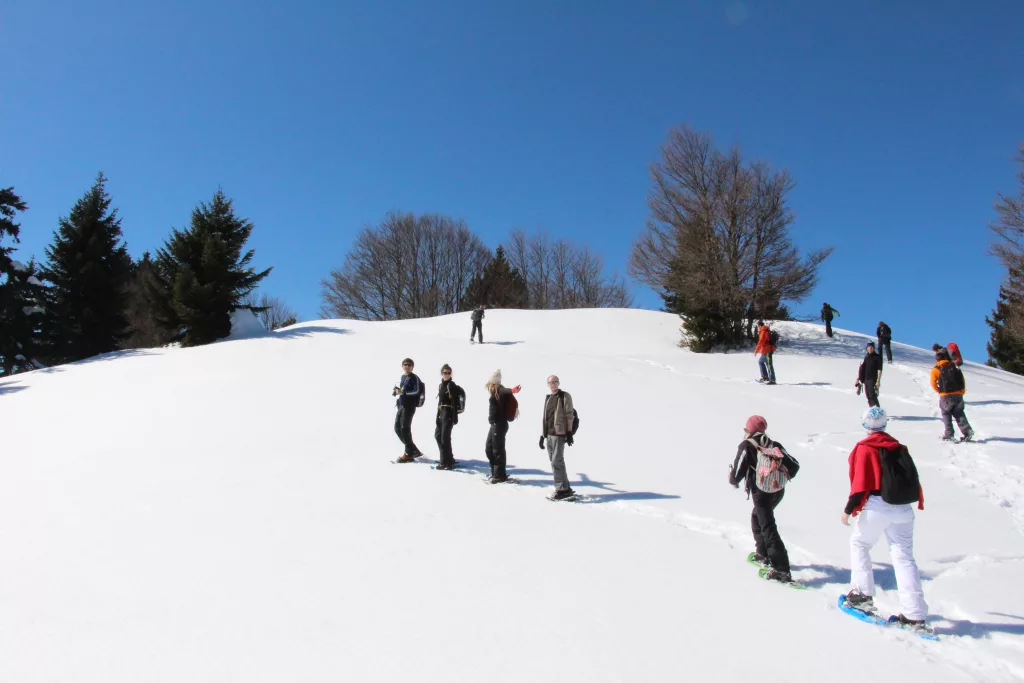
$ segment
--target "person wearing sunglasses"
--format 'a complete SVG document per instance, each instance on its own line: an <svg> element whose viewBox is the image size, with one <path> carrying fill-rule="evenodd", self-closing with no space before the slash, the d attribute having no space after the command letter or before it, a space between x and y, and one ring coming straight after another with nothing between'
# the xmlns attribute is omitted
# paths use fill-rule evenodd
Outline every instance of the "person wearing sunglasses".
<svg viewBox="0 0 1024 683"><path fill-rule="evenodd" d="M438 407L435 425L435 437L440 453L440 462L435 469L442 470L455 470L456 464L452 449L451 436L453 427L458 423L458 417L465 407L465 391L452 380L452 369L448 364L444 364L441 369L441 381L438 392Z"/></svg>

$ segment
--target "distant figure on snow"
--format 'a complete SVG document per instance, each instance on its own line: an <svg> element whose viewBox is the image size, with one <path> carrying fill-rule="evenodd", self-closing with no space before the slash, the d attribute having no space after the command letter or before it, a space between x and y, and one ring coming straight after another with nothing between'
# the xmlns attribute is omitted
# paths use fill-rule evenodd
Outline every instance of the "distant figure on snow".
<svg viewBox="0 0 1024 683"><path fill-rule="evenodd" d="M973 439L974 433L966 417L964 410L965 381L962 370L951 361L949 353L946 349L941 348L936 353L937 364L931 371L930 378L932 387L939 395L939 406L944 429L943 440L951 442L955 436L951 420L955 419L961 433L961 441L969 441Z"/></svg>
<svg viewBox="0 0 1024 683"><path fill-rule="evenodd" d="M781 444L768 438L765 433L767 426L765 418L755 415L747 419L744 429L744 440L740 442L737 454L729 472L729 483L737 489L741 480L746 480L745 490L753 500L751 524L755 545L753 559L771 569L764 578L787 583L792 582L790 564L787 551L778 530L774 510L783 499L786 482L796 476L799 466L798 460L789 455Z"/></svg>
<svg viewBox="0 0 1024 683"><path fill-rule="evenodd" d="M488 421L490 425L485 446L485 453L491 467L490 483L498 483L508 481L508 476L506 470L506 437L509 427L509 421L515 419L517 403L512 395L520 391L520 385L510 389L501 385L502 380L501 369L494 372L485 386L489 395L489 406Z"/></svg>
<svg viewBox="0 0 1024 683"><path fill-rule="evenodd" d="M420 378L413 373L414 363L411 358L405 358L402 363L403 373L399 383L393 388L393 395L398 397L396 401L397 410L394 428L396 434L404 445L403 455L397 460L400 462L411 462L417 457L423 455L413 441L411 433L411 424L417 408L423 404L425 396Z"/></svg>
<svg viewBox="0 0 1024 683"><path fill-rule="evenodd" d="M880 356L885 350L886 359L888 363L892 363L891 341L892 335L891 328L884 322L880 321L876 330L877 342L878 340L877 350Z"/></svg>
<svg viewBox="0 0 1024 683"><path fill-rule="evenodd" d="M455 470L456 462L452 451L451 436L453 427L458 423L459 415L465 409L465 391L452 380L452 369L448 364L444 364L441 369L441 381L438 392L438 406L435 431L435 437L440 453L440 462L435 469L442 470Z"/></svg>
<svg viewBox="0 0 1024 683"><path fill-rule="evenodd" d="M861 387L864 388L869 407L879 406L878 392L880 388L880 382L882 374L883 362L881 356L876 352L874 343L869 341L866 346L866 354L859 368L856 385L859 394Z"/></svg>
<svg viewBox="0 0 1024 683"><path fill-rule="evenodd" d="M773 343L773 335L776 342L778 338L777 333L773 333L763 320L758 321L759 331L758 342L754 352L755 356L759 356L758 362L760 373L760 378L758 382L772 385L776 385L776 377L773 362L773 355L776 348Z"/></svg>
<svg viewBox="0 0 1024 683"><path fill-rule="evenodd" d="M850 526L850 516L854 517L854 531L850 538L851 566L851 590L846 596L847 605L865 612L873 612L875 608L873 601L875 590L870 550L884 533L888 542L898 588L901 614L890 618L912 628L924 630L927 607L923 595L918 568L913 556L914 511L912 504L918 502L918 509L923 509L923 494L909 452L894 438L884 431L889 417L883 409L874 406L862 415L862 425L869 435L856 444L849 457L850 493L840 521L845 525ZM886 466L891 460L900 467ZM895 502L885 502L883 495Z"/></svg>
<svg viewBox="0 0 1024 683"><path fill-rule="evenodd" d="M825 301L821 310L821 320L825 322L826 334L829 338L833 338L833 333L831 325L834 316L838 316L840 315L839 311L833 308Z"/></svg>
<svg viewBox="0 0 1024 683"><path fill-rule="evenodd" d="M475 336L479 331L479 343L483 344L482 331L482 323L485 313L485 308L484 304L480 304L478 308L473 311L471 315L472 325L470 341L473 342Z"/></svg>
<svg viewBox="0 0 1024 683"><path fill-rule="evenodd" d="M557 376L552 375L547 378L547 385L550 393L545 398L542 419L542 433L539 443L541 449L546 448L552 468L555 488L552 500L560 500L572 497L576 493L571 489L564 460L564 449L566 445L573 446L574 410L572 396L560 389L560 381Z"/></svg>

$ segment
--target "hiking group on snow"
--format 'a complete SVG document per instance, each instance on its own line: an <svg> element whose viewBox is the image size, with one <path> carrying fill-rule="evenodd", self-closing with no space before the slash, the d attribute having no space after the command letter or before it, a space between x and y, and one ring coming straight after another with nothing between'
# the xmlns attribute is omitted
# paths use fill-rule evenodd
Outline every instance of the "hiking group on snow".
<svg viewBox="0 0 1024 683"><path fill-rule="evenodd" d="M926 634L927 607L913 554L914 504L922 510L924 498L916 467L906 447L885 431L890 419L878 400L885 361L892 365L891 328L881 321L876 330L877 342L868 341L855 384L857 395L864 391L869 406L860 421L868 436L855 444L848 458L850 490L840 521L855 528L850 538L851 590L844 595L840 606L870 615L876 611L873 600L875 589L869 551L884 534L889 546L896 576L901 612L889 618L891 623ZM767 437L767 419L755 414L745 422L744 435L729 471L728 481L735 489L745 480L745 490L752 501L751 524L755 549L748 559L762 566L763 578L795 586L790 561L774 513L784 497L786 484L796 476L801 465L779 442ZM538 447L547 451L554 481L552 500L573 500L576 496L570 485L564 459L564 446L572 446L579 422L571 394L562 390L558 376L547 377L549 393L545 396ZM964 412L965 379L960 368L963 360L955 343L934 346L936 364L930 373L931 386L939 396L939 407L944 427L943 440L954 439L953 420L961 431L961 441L969 441L975 436ZM516 396L522 387L505 388L500 368L492 373L485 385L488 396L488 430L484 450L490 466L489 483L510 482L506 469L506 436L519 411ZM452 432L466 406L466 392L452 380L452 367L442 365L434 435L440 454L438 470L454 470L457 465L452 449ZM395 432L405 448L397 462L412 462L423 454L412 440L411 426L416 410L425 404L426 391L409 357L402 361L403 374L393 391L396 400ZM764 320L759 320L756 350L761 384L777 384L773 359L780 337ZM471 342L482 337L483 304L472 312ZM820 314L828 337L833 338L831 320L840 313L825 302Z"/></svg>

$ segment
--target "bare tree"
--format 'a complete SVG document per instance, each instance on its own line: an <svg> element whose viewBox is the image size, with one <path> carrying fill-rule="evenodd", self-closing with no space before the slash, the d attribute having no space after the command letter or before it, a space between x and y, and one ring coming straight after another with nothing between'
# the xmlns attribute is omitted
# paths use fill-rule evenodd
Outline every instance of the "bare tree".
<svg viewBox="0 0 1024 683"><path fill-rule="evenodd" d="M588 247L561 239L553 241L546 232L538 232L531 236L518 229L513 231L508 242L507 257L511 265L525 276L528 293L528 307L532 309L553 309L603 307L630 307L633 299L622 280L615 275L606 276L602 257L590 252Z"/></svg>
<svg viewBox="0 0 1024 683"><path fill-rule="evenodd" d="M322 317L338 317L362 320L390 320L436 316L460 311L463 297L471 279L480 274L490 258L490 252L463 221L446 216L429 214L418 217L412 214L392 212L379 225L366 227L359 234L342 267L335 269L322 282L324 303L321 309Z"/></svg>
<svg viewBox="0 0 1024 683"><path fill-rule="evenodd" d="M648 199L650 215L645 232L634 242L629 263L629 274L660 292L668 309L685 314L693 348L705 351L717 344L736 345L752 335L752 322L760 317L775 317L785 313L784 301L800 301L816 286L818 266L831 254L831 248L812 252L802 259L788 236L793 217L785 201L794 184L789 174L762 163L746 164L737 147L723 153L715 148L711 136L688 128L671 130L660 160L650 166L653 184Z"/></svg>
<svg viewBox="0 0 1024 683"><path fill-rule="evenodd" d="M999 193L995 206L997 218L989 227L998 238L990 248L991 253L996 256L1007 270L1007 275L1002 286L1002 294L1007 303L1002 322L1005 330L1013 340L1020 344L1024 343L1024 145L1020 145L1016 158L1019 164L1017 173L1018 189L1016 196Z"/></svg>
<svg viewBox="0 0 1024 683"><path fill-rule="evenodd" d="M296 312L292 309L279 298L265 293L259 294L252 292L244 300L244 305L252 309L266 329L273 331L285 327L296 324L298 320Z"/></svg>

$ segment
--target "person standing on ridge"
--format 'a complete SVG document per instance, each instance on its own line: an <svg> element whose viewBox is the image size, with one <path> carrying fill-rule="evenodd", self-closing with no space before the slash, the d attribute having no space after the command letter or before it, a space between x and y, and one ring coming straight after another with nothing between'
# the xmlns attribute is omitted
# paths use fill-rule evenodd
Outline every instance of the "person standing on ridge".
<svg viewBox="0 0 1024 683"><path fill-rule="evenodd" d="M573 432L574 414L573 402L570 394L561 390L559 377L552 375L546 379L550 394L545 397L542 419L542 433L539 443L541 449L546 448L552 468L555 488L554 501L572 497L576 493L571 489L564 460L564 449L566 445L573 446L574 440Z"/></svg>
<svg viewBox="0 0 1024 683"><path fill-rule="evenodd" d="M521 390L519 385L511 389L502 386L502 379L501 370L497 369L492 375L485 386L489 395L489 406L488 421L490 425L485 446L485 453L491 467L490 483L498 483L508 481L508 476L506 470L506 437L509 427L509 399Z"/></svg>
<svg viewBox="0 0 1024 683"><path fill-rule="evenodd" d="M753 560L771 568L764 578L787 583L792 582L791 569L787 551L778 530L774 510L783 499L786 481L795 477L799 468L799 462L787 453L781 444L768 438L765 433L767 426L765 418L755 415L747 419L744 429L744 440L740 442L736 457L730 468L728 482L737 489L741 480L746 480L745 489L754 505L751 517L751 524L755 545Z"/></svg>
<svg viewBox="0 0 1024 683"><path fill-rule="evenodd" d="M884 350L887 361L890 365L892 363L891 340L892 335L891 328L884 322L880 321L876 333L878 343L877 347L877 351L881 356Z"/></svg>
<svg viewBox="0 0 1024 683"><path fill-rule="evenodd" d="M451 436L453 426L458 423L458 416L465 408L465 391L452 380L452 369L448 364L444 364L441 369L441 376L442 380L438 392L438 408L436 420L435 437L440 453L440 461L436 469L441 470L454 470L456 465L452 449Z"/></svg>
<svg viewBox="0 0 1024 683"><path fill-rule="evenodd" d="M958 368L962 366L963 362L962 356L957 344L953 342L949 342L946 346L952 363Z"/></svg>
<svg viewBox="0 0 1024 683"><path fill-rule="evenodd" d="M859 368L856 386L859 394L861 387L864 388L869 407L879 406L878 394L882 374L883 362L881 356L876 352L874 343L869 341L866 346L866 354Z"/></svg>
<svg viewBox="0 0 1024 683"><path fill-rule="evenodd" d="M413 441L411 433L411 424L417 408L423 403L424 393L422 383L417 375L413 372L414 364L411 358L405 358L402 363L403 373L399 383L393 388L393 395L398 397L396 401L397 410L394 428L396 434L404 445L403 455L397 460L400 462L412 462L415 458L423 455Z"/></svg>
<svg viewBox="0 0 1024 683"><path fill-rule="evenodd" d="M825 301L821 310L821 320L825 322L826 334L829 338L833 338L833 333L831 325L834 316L838 316L840 315L839 311L833 308Z"/></svg>
<svg viewBox="0 0 1024 683"><path fill-rule="evenodd" d="M483 344L482 331L482 320L485 314L485 308L484 304L480 304L478 308L473 311L471 315L472 325L470 341L473 342L476 334L479 333L479 343Z"/></svg>
<svg viewBox="0 0 1024 683"><path fill-rule="evenodd" d="M940 348L936 353L937 364L932 370L930 376L931 386L939 395L939 407L944 428L943 440L952 441L954 437L952 422L954 418L961 433L961 441L972 441L974 432L966 417L964 409L965 380L962 371L952 362L948 350Z"/></svg>
<svg viewBox="0 0 1024 683"><path fill-rule="evenodd" d="M775 348L771 341L772 334L770 329L762 319L758 323L759 327L758 342L754 352L755 356L759 356L758 362L760 373L759 383L776 384L776 378L773 361L773 355Z"/></svg>
<svg viewBox="0 0 1024 683"><path fill-rule="evenodd" d="M883 484L888 491L903 490L896 482L883 482L883 473L896 472L893 468L883 469L882 458L900 457L905 447L885 431L889 419L883 408L871 407L862 415L862 425L869 435L857 443L849 457L850 494L840 521L850 527L850 516L854 517L854 530L850 538L851 566L851 590L846 596L847 605L864 612L873 612L875 588L870 550L884 533L888 542L898 588L901 613L890 620L912 628L924 630L927 612L918 569L913 554L914 514L913 503L891 505L882 499ZM918 509L923 509L923 493L918 480L916 488ZM916 468L908 468L914 470L912 477L904 479L911 487L916 479ZM915 498L912 491L904 499ZM905 453L905 459L909 461L909 453Z"/></svg>

